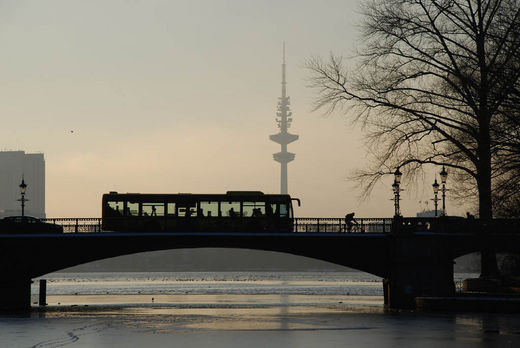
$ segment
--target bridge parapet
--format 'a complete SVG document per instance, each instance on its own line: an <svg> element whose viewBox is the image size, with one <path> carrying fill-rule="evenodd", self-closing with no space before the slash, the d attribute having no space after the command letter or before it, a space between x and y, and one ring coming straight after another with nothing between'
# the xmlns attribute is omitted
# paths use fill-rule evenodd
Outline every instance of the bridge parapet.
<svg viewBox="0 0 520 348"><path fill-rule="evenodd" d="M102 232L102 218L47 218L42 220L43 222L56 224L62 226L64 230L64 233L89 233Z"/></svg>
<svg viewBox="0 0 520 348"><path fill-rule="evenodd" d="M345 218L294 218L294 232L305 233L400 233L419 233L423 232L452 233L520 233L520 219L500 219L486 220L449 216L422 218L413 217L387 218L357 218L351 222L346 221ZM102 218L48 218L41 221L62 225L65 233L91 233L102 232Z"/></svg>
<svg viewBox="0 0 520 348"><path fill-rule="evenodd" d="M483 224L487 230L493 233L520 233L520 219L494 219L490 221L482 221L481 224Z"/></svg>
<svg viewBox="0 0 520 348"><path fill-rule="evenodd" d="M343 233L347 232L356 233L390 233L392 230L392 223L393 219L389 218L358 218L350 223L343 218L294 218L294 232L302 232L315 233L319 232L328 233ZM47 218L41 220L45 222L57 224L63 226L65 233L88 233L103 232L102 227L102 218Z"/></svg>
<svg viewBox="0 0 520 348"><path fill-rule="evenodd" d="M443 216L441 217L398 217L393 220L394 225L393 230L394 233L411 233L426 232L449 233L468 233L475 232L475 229L478 224L476 219L467 219L462 217L448 216Z"/></svg>
<svg viewBox="0 0 520 348"><path fill-rule="evenodd" d="M490 220L458 217L454 216L440 216L442 217L418 218L414 218L402 217L393 219L393 233L400 233L434 232L439 233L470 233L474 234L483 233L491 234L495 233L520 233L520 219L494 219Z"/></svg>
<svg viewBox="0 0 520 348"><path fill-rule="evenodd" d="M392 230L392 223L393 219L389 218L357 218L349 223L345 218L294 218L294 232L311 232L316 233L320 232L335 233L390 233Z"/></svg>

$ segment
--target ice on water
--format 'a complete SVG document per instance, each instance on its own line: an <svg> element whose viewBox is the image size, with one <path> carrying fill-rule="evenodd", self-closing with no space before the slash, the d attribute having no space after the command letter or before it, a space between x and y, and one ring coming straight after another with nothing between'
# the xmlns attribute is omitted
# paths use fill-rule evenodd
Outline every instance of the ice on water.
<svg viewBox="0 0 520 348"><path fill-rule="evenodd" d="M48 307L40 311L36 306L30 313L0 314L0 347L221 347L401 347L520 347L520 318L514 315L393 312L384 312L381 279L367 274L355 272L219 272L215 273L195 272L190 273L93 273L73 274L59 273L48 275ZM36 281L32 292L36 301L38 288ZM468 275L457 275L462 279Z"/></svg>

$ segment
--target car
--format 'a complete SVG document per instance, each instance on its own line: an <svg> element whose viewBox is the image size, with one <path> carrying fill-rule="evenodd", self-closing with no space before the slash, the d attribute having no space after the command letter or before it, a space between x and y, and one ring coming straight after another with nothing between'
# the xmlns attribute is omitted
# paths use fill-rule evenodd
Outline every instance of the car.
<svg viewBox="0 0 520 348"><path fill-rule="evenodd" d="M10 216L4 218L0 220L0 233L11 233L15 234L19 233L32 234L63 233L63 227L59 225L50 223L46 223L37 218L29 216Z"/></svg>

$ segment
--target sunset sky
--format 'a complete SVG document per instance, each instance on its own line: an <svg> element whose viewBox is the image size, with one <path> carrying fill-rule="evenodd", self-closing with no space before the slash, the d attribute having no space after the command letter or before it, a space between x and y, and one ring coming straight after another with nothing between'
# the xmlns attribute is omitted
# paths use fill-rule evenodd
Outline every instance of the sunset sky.
<svg viewBox="0 0 520 348"><path fill-rule="evenodd" d="M339 112L328 116L312 111L317 92L309 87L309 71L305 69L305 62L312 57L326 57L332 52L349 57L359 44L359 0L353 0L202 0L196 1L152 0L1 0L0 5L0 112L3 122L0 132L0 149L44 153L46 160L47 190L47 217L99 217L101 209L101 195L108 191L131 192L162 192L223 193L228 190L260 190L270 194L279 192L280 165L272 160L272 154L280 150L279 145L269 140L269 135L278 132L275 121L277 100L280 95L282 44L286 41L287 88L294 120L290 132L301 137L288 148L297 158L289 164L289 192L302 200L302 207L296 209L296 216L338 217L354 210L359 217L392 216L393 212L391 176L378 186L369 200L360 202L356 185L347 179L352 170L363 166L365 155L362 129L354 126ZM409 217L426 207L423 202L432 197L433 174L413 190L404 183L402 212ZM464 213L463 208L455 209L448 204L449 213ZM427 208L434 209L431 200Z"/></svg>

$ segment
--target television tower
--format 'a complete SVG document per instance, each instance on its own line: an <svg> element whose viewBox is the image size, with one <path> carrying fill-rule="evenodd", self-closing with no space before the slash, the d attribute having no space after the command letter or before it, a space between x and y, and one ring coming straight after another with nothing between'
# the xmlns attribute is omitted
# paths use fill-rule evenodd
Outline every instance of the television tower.
<svg viewBox="0 0 520 348"><path fill-rule="evenodd" d="M281 145L281 151L272 155L274 160L280 163L281 167L281 177L280 194L288 194L287 164L295 159L295 154L287 151L287 145L295 141L299 138L298 135L295 135L288 133L292 120L292 114L289 107L290 105L290 98L286 94L286 75L285 52L285 42L283 48L282 75L282 94L279 100L277 110L277 115L276 119L278 127L280 128L280 132L277 134L269 136L271 140Z"/></svg>

